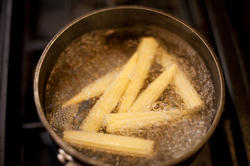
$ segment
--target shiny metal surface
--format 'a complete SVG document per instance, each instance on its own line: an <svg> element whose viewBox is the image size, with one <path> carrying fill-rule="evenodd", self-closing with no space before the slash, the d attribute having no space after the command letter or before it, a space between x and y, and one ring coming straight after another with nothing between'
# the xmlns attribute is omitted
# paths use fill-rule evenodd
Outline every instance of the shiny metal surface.
<svg viewBox="0 0 250 166"><path fill-rule="evenodd" d="M95 11L76 20L60 31L50 42L45 49L40 59L35 72L34 83L34 96L37 109L40 118L45 127L52 137L55 142L67 153L71 155L77 160L86 163L94 165L105 165L102 163L91 159L79 153L74 149L63 142L56 134L49 125L44 114L44 89L49 75L53 67L60 52L72 41L77 37L92 30L108 28L117 28L126 26L141 25L153 25L162 27L168 29L168 30L177 34L191 45L201 56L210 72L211 72L214 83L216 94L216 115L212 124L206 136L200 143L183 156L177 159L171 160L163 165L173 165L185 162L197 153L208 140L214 131L220 119L223 109L225 94L224 81L222 71L218 61L212 49L209 45L199 33L184 23L169 15L160 11L142 7L130 6L110 8Z"/></svg>

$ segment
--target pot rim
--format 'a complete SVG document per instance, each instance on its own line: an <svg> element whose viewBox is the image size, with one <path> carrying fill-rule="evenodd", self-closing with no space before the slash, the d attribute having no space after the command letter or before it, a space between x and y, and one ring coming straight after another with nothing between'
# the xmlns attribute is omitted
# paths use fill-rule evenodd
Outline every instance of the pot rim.
<svg viewBox="0 0 250 166"><path fill-rule="evenodd" d="M128 9L143 10L152 12L157 13L164 16L169 18L177 22L189 30L200 39L200 40L206 47L210 53L216 66L219 76L220 88L220 92L221 96L218 97L219 103L218 108L216 114L210 127L207 132L206 136L196 145L190 150L180 157L175 159L170 160L160 165L174 165L186 160L200 150L205 144L211 136L215 130L220 120L223 111L225 99L225 86L223 74L222 70L220 66L219 61L214 52L212 48L202 35L199 32L182 21L169 14L164 11L152 8L139 6L132 6L123 6L109 7L96 10L93 11L76 19L67 25L58 32L50 41L47 45L42 54L36 67L33 84L34 96L35 103L39 117L42 123L53 139L56 143L58 145L66 152L71 155L78 160L82 162L88 163L94 165L109 165L102 162L94 160L90 158L85 156L77 151L69 145L64 142L55 132L50 126L46 118L43 110L41 104L39 96L39 81L40 71L48 51L53 44L62 33L63 33L73 25L78 22L90 16L100 13L112 10Z"/></svg>

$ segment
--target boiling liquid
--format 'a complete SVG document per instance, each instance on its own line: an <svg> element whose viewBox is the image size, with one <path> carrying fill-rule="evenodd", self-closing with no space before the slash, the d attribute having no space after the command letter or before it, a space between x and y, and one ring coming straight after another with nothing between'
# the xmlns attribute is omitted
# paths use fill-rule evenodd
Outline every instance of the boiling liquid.
<svg viewBox="0 0 250 166"><path fill-rule="evenodd" d="M160 126L152 126L134 131L125 131L115 134L140 137L147 139L155 140L155 148L154 146L155 155L151 158L147 158L117 155L93 150L75 147L78 151L93 159L102 161L107 164L116 165L158 165L165 162L183 155L189 151L196 145L197 145L206 134L211 124L215 114L215 95L213 83L209 72L197 53L189 44L179 37L172 33L158 27L146 26L141 27L107 30L100 30L85 34L74 41L62 52L53 69L47 84L45 100L46 116L50 124L57 134L62 137L63 130L78 129L81 122L87 115L90 109L98 99L98 96L87 101L85 101L73 106L62 108L62 104L75 95L84 87L106 73L122 66L126 62L136 49L140 38L144 36L154 36L160 44L168 52L176 56L180 68L185 73L200 96L204 103L204 107L200 108L195 113L190 116L181 117L170 123ZM180 96L175 93L173 86L169 85L155 103L149 108L154 111L162 110L167 111L178 111L184 108L184 104ZM150 72L141 91L147 87L163 70L156 55L156 57L151 67ZM106 132L104 127L100 132ZM117 107L111 112L116 112Z"/></svg>

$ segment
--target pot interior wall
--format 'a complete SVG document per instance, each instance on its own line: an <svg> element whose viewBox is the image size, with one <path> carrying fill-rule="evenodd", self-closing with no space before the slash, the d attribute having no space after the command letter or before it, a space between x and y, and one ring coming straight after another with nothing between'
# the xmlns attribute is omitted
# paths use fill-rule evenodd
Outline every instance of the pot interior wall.
<svg viewBox="0 0 250 166"><path fill-rule="evenodd" d="M72 24L71 24L69 28L64 31L59 32L59 34L51 41L53 41L48 49L44 52L45 55L43 64L41 68L39 82L39 90L40 98L43 108L44 106L44 89L49 75L58 57L63 49L71 42L76 38L88 32L99 29L110 29L114 28L134 26L143 25L153 25L165 28L170 31L176 34L189 43L199 54L204 61L207 67L211 73L215 88L217 100L221 96L220 81L219 77L218 68L214 62L215 62L214 58L211 54L204 42L201 42L201 39L183 24L174 19L165 16L155 12L151 11L136 9L138 10L130 9L114 9L116 10L111 10L94 14L89 16L85 18L84 17ZM220 102L216 101L216 110L218 107Z"/></svg>

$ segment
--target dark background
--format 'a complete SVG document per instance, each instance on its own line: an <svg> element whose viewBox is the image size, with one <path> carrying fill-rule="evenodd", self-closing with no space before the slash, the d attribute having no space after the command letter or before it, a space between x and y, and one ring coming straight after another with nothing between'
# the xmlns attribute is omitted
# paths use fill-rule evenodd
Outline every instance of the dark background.
<svg viewBox="0 0 250 166"><path fill-rule="evenodd" d="M127 5L141 5L160 9L175 16L200 31L214 49L221 63L225 77L226 85L226 97L225 110L219 125L214 134L204 148L191 165L195 166L200 165L212 166L215 165L249 165L250 155L250 149L249 144L250 140L249 131L250 126L249 117L250 88L249 84L250 60L250 2L246 0L173 0L88 0L26 0L20 1L16 0L1 0L0 5L0 99L0 166L9 165L27 166L31 165L50 166L61 165L56 158L57 149L51 141L47 133L40 122L37 115L33 99L32 81L33 77L34 69L44 48L51 38L63 27L76 18L90 11L108 6Z"/></svg>

